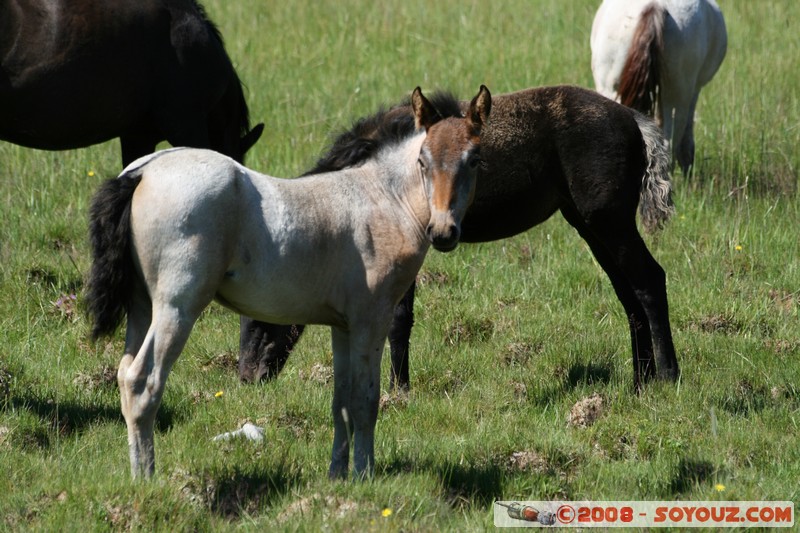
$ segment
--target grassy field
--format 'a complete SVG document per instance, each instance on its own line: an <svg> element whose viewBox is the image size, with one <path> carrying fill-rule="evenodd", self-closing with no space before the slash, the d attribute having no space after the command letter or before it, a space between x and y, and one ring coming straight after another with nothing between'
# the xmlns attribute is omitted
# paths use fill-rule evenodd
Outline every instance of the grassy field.
<svg viewBox="0 0 800 533"><path fill-rule="evenodd" d="M131 482L115 377L123 336L93 344L80 308L82 280L89 268L86 209L97 184L120 171L118 142L70 152L51 153L0 144L0 530L208 530L461 531L493 528L493 500L790 500L800 504L800 294L799 109L800 3L782 0L736 1L720 1L728 23L729 49L721 71L701 95L696 125L697 165L695 177L674 176L677 214L663 232L647 240L654 255L667 272L673 332L683 375L678 385L656 385L634 396L626 319L608 281L583 242L559 215L523 235L502 242L463 246L448 255L431 252L420 275L411 361L412 390L408 396L386 394L377 427L375 480L367 483L329 482L326 477L332 439L329 333L326 327L310 327L278 380L257 386L239 384L236 373L238 317L214 304L202 317L171 376L157 422L157 477L150 483ZM496 94L532 86L567 83L591 86L589 31L598 0L422 1L210 1L205 2L246 85L253 120L266 122L265 134L249 155L248 166L276 176L296 176L310 166L335 131L422 86L426 91L445 87L466 98L484 83ZM213 435L239 428L246 420L266 428L264 442L211 442ZM601 403L600 417L586 428L568 424L573 406L588 399Z"/></svg>

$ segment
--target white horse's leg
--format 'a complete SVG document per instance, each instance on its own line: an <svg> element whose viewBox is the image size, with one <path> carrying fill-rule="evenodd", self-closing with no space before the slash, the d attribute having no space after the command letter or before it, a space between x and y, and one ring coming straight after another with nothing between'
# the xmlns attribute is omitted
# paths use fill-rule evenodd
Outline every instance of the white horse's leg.
<svg viewBox="0 0 800 533"><path fill-rule="evenodd" d="M693 133L693 126L695 110L699 95L699 92L696 92L689 106L687 113L687 120L678 145L676 146L675 155L684 175L688 175L694 162L695 149L695 145Z"/></svg>
<svg viewBox="0 0 800 533"><path fill-rule="evenodd" d="M362 327L356 332L351 333L350 353L351 357L351 374L350 411L353 422L354 458L354 478L359 479L371 477L374 470L374 437L379 407L380 389L380 367L388 326L388 319L384 321L376 320L366 327ZM380 324L377 328L374 324Z"/></svg>
<svg viewBox="0 0 800 533"><path fill-rule="evenodd" d="M673 164L678 158L678 149L684 141L683 138L690 117L689 112L692 108L693 96L693 89L664 85L660 99L662 117L663 121L662 125L664 136L669 143L671 152L673 157ZM689 169L684 169L682 164L680 164L684 173Z"/></svg>
<svg viewBox="0 0 800 533"><path fill-rule="evenodd" d="M331 479L345 478L349 468L349 460L350 440L353 429L353 420L349 410L349 402L351 387L350 356L350 337L348 332L339 328L331 327L334 375L334 388L332 406L332 411L334 426L334 438L329 475Z"/></svg>
<svg viewBox="0 0 800 533"><path fill-rule="evenodd" d="M131 366L142 347L151 322L151 316L152 304L147 296L146 291L137 287L134 292L130 308L128 309L124 355L120 362L117 375L118 385L120 390L121 410L126 422L129 418L131 411L131 396L127 388L126 377ZM141 457L140 446L135 444L139 439L132 431L133 426L127 423L128 431L129 452L132 471L135 477L138 473L138 467ZM153 464L148 467L152 473Z"/></svg>
<svg viewBox="0 0 800 533"><path fill-rule="evenodd" d="M151 477L154 472L155 458L153 433L156 414L162 398L165 384L172 366L179 355L197 318L197 313L189 314L174 305L156 304L153 310L152 322L135 357L126 351L118 372L122 409L127 425L132 477ZM143 313L135 317L133 330L129 329L131 341L141 334L140 324Z"/></svg>
<svg viewBox="0 0 800 533"><path fill-rule="evenodd" d="M372 475L374 466L374 432L378 413L380 390L380 364L389 323L387 319L370 322L380 323L381 327L354 327L351 333L332 327L334 358L334 395L332 408L334 421L334 441L329 475L331 479L347 477L349 459L350 439L353 438L354 460L354 478L361 479Z"/></svg>

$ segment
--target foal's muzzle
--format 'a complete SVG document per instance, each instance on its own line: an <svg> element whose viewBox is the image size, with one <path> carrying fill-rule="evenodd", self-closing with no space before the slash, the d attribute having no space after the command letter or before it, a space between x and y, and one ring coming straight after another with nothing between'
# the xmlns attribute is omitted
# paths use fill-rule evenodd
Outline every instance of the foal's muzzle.
<svg viewBox="0 0 800 533"><path fill-rule="evenodd" d="M460 236L460 228L455 224L448 225L444 228L436 228L433 224L429 224L426 230L427 236L433 247L440 252L449 252L456 248L459 242Z"/></svg>

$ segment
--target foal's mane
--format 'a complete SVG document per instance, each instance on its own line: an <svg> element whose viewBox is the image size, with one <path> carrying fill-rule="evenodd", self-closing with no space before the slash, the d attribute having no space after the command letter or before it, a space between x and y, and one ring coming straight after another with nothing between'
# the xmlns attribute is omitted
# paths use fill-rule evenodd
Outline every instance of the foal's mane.
<svg viewBox="0 0 800 533"><path fill-rule="evenodd" d="M410 105L410 98L406 97L403 101L388 108L383 107L374 115L357 119L349 129L335 136L326 152L316 163L314 167L302 175L309 175L336 171L362 163L377 153L381 148L401 141L415 132L415 124ZM440 119L463 116L458 99L451 93L443 91L436 91L429 100L438 113Z"/></svg>

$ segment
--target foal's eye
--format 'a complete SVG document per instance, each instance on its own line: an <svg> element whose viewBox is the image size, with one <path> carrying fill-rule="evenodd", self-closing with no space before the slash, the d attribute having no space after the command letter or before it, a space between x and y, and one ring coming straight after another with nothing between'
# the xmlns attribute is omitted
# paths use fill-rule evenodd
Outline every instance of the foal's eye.
<svg viewBox="0 0 800 533"><path fill-rule="evenodd" d="M418 163L423 170L426 168L425 164L422 158L419 158L418 161Z"/></svg>
<svg viewBox="0 0 800 533"><path fill-rule="evenodd" d="M474 156L469 159L468 163L471 168L475 168L482 163L482 159L478 156Z"/></svg>

